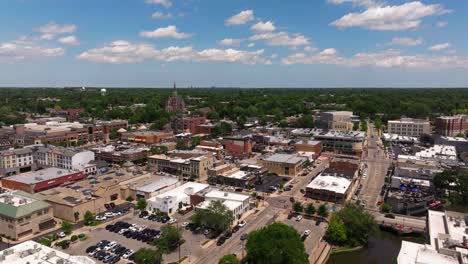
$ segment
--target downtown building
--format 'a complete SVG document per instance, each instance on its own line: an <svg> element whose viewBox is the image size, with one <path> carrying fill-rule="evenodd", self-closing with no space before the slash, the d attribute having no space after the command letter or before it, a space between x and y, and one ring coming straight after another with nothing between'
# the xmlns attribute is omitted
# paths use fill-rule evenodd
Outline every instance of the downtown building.
<svg viewBox="0 0 468 264"><path fill-rule="evenodd" d="M439 135L453 137L458 135L459 134L464 134L468 129L468 115L458 115L454 116L442 116L435 119L435 129L436 133L441 134Z"/></svg>
<svg viewBox="0 0 468 264"><path fill-rule="evenodd" d="M418 137L423 134L427 134L427 135L431 134L431 129L430 122L426 120L420 119L406 118L402 118L398 120L389 120L387 124L387 129L389 134L396 134L401 136Z"/></svg>

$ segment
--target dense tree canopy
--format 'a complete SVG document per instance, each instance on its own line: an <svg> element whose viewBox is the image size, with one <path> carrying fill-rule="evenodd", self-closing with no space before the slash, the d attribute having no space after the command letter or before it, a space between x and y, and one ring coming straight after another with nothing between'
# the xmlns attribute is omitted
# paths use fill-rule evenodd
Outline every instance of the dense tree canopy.
<svg viewBox="0 0 468 264"><path fill-rule="evenodd" d="M249 234L246 246L247 254L247 261L250 263L260 263L277 264L292 263L296 264L309 263L307 254L306 253L303 242L295 229L282 223L276 222L259 230L254 231Z"/></svg>
<svg viewBox="0 0 468 264"><path fill-rule="evenodd" d="M195 214L192 217L192 222L199 226L201 226L212 229L216 231L221 232L229 228L233 221L234 217L231 211L220 201L211 201L207 208L202 210L197 210Z"/></svg>
<svg viewBox="0 0 468 264"><path fill-rule="evenodd" d="M182 244L182 231L178 227L171 225L165 225L161 227L161 234L160 238L157 238L153 243L158 249L160 252L165 253L169 253L175 250L179 245L180 244Z"/></svg>
<svg viewBox="0 0 468 264"><path fill-rule="evenodd" d="M151 249L146 248L142 248L135 252L134 259L136 264L161 264L162 262L162 255L159 251Z"/></svg>
<svg viewBox="0 0 468 264"><path fill-rule="evenodd" d="M468 202L468 170L446 170L439 173L434 176L434 185L437 189L442 190L446 189L450 191L449 196L451 202L460 205L466 205Z"/></svg>

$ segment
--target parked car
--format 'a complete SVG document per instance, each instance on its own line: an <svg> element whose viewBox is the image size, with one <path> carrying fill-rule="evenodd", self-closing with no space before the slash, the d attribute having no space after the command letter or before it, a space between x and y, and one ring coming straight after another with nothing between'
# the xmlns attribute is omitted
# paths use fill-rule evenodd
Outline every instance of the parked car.
<svg viewBox="0 0 468 264"><path fill-rule="evenodd" d="M303 217L301 216L303 215L297 215L296 217L296 221L301 221Z"/></svg>
<svg viewBox="0 0 468 264"><path fill-rule="evenodd" d="M66 237L66 234L64 232L60 232L56 235L58 235L58 237L62 238Z"/></svg>
<svg viewBox="0 0 468 264"><path fill-rule="evenodd" d="M240 221L238 225L240 226L238 227L244 227L246 225L246 221L245 220L241 220L243 221Z"/></svg>
<svg viewBox="0 0 468 264"><path fill-rule="evenodd" d="M173 218L169 218L171 219L168 221L168 224L172 224L177 222L177 220Z"/></svg>
<svg viewBox="0 0 468 264"><path fill-rule="evenodd" d="M240 240L242 240L242 241L247 239L248 238L248 234L245 233L241 235Z"/></svg>
<svg viewBox="0 0 468 264"><path fill-rule="evenodd" d="M105 216L101 215L97 215L95 218L95 220L99 221L103 221L107 219Z"/></svg>
<svg viewBox="0 0 468 264"><path fill-rule="evenodd" d="M387 219L388 218L395 219L395 215L390 213L388 213L384 215Z"/></svg>

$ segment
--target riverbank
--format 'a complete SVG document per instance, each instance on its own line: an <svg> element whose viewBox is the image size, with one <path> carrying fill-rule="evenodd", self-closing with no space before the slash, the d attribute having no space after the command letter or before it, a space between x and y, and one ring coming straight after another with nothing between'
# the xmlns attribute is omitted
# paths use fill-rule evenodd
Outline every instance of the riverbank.
<svg viewBox="0 0 468 264"><path fill-rule="evenodd" d="M421 243L424 241L424 236L419 235L403 236L399 236L393 233L383 231L379 231L372 237L370 239L368 247L339 249L331 254L326 264L338 264L361 263L384 264L395 264L401 245L401 240L406 240Z"/></svg>
<svg viewBox="0 0 468 264"><path fill-rule="evenodd" d="M331 252L331 255L335 254L339 254L348 253L360 250L364 249L363 248L362 246L358 246L358 247L349 248L349 247L333 249Z"/></svg>

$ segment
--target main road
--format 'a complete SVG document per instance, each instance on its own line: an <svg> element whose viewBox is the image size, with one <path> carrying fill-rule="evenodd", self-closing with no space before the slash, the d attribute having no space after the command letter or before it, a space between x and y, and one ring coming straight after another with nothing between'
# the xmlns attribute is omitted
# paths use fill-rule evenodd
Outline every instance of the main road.
<svg viewBox="0 0 468 264"><path fill-rule="evenodd" d="M379 200L381 188L385 181L385 176L390 165L391 161L387 157L383 148L379 133L372 123L368 122L367 141L366 139L367 149L362 161L365 165L367 172L367 178L361 180L363 187L360 197L360 199L366 201L366 208L374 210L378 209L377 201Z"/></svg>

